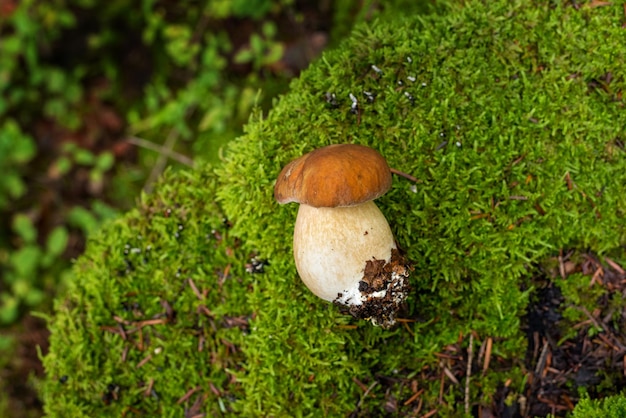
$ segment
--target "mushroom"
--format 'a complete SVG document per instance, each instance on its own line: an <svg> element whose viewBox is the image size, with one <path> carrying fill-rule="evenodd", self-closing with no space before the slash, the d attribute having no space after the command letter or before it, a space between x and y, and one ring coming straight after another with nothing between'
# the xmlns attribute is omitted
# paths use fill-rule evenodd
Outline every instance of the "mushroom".
<svg viewBox="0 0 626 418"><path fill-rule="evenodd" d="M395 323L395 318L409 291L409 274L412 268L398 250L389 224L373 200L384 194L391 186L392 180L390 169L382 155L370 147L351 144L336 144L317 149L291 162L283 168L277 179L274 191L275 199L281 204L296 202L300 204L294 230L293 249L296 268L302 280L311 291L322 299L347 306L352 315L361 319L370 319L374 324L389 327Z"/></svg>

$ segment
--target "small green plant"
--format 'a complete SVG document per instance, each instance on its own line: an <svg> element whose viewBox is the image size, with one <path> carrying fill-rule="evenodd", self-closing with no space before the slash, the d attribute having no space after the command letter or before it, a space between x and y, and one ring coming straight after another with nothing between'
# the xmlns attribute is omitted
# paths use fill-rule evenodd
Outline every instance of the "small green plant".
<svg viewBox="0 0 626 418"><path fill-rule="evenodd" d="M11 252L10 231L4 231L0 236L0 325L14 322L17 317L20 304L23 300L28 306L34 306L41 300L42 294L37 287L32 285L36 278L30 269L34 258L38 258L38 253L32 245L26 245L21 251ZM0 187L0 213L5 212L17 200L23 197L27 190L23 177L26 165L35 155L35 146L33 140L28 136L22 133L17 123L9 119L0 128ZM19 234L23 240L33 245L36 238L36 232L32 226L25 218L19 217L13 223L13 230Z"/></svg>
<svg viewBox="0 0 626 418"><path fill-rule="evenodd" d="M66 220L42 235L34 221L36 207L21 211L14 207L26 193L26 186L21 176L26 170L26 164L34 157L35 149L33 142L28 136L21 134L16 124L10 121L5 125L0 138L0 168L4 174L0 181L0 208L10 215L11 219L6 240L0 243L0 266L2 270L0 292L0 325L11 324L18 319L21 311L34 308L41 304L47 292L59 285L69 263L63 256L68 243L70 226L79 230L84 235L96 229L103 219L112 217L117 213L102 202L95 202L94 206L101 209L90 211L80 206L75 206L69 209ZM64 147L63 154L53 161L48 172L50 178L55 179L69 175L73 168L79 165L89 169L89 189L102 189L104 175L113 167L114 159L110 151L96 155L72 143L67 143Z"/></svg>
<svg viewBox="0 0 626 418"><path fill-rule="evenodd" d="M37 243L38 234L37 230L26 214L18 213L13 217L12 226L15 237L19 242L17 249L8 253L4 251L3 274L3 283L5 288L0 295L1 302L0 309L0 324L12 324L18 317L20 308L32 308L40 304L45 294L43 290L42 272L46 272L51 276L59 272L51 269L56 263L58 268L59 259L65 250L68 242L68 232L65 227L59 226L53 229L42 246Z"/></svg>
<svg viewBox="0 0 626 418"><path fill-rule="evenodd" d="M51 48L64 30L75 25L75 17L64 2L56 0L42 4L32 0L21 1L12 9L6 10L7 16L0 15L0 104L0 121L7 115L18 116L22 124L21 129L26 129L26 125L35 121L37 117L42 115L62 122L67 125L76 127L79 122L76 112L70 111L82 96L82 90L79 83L81 69L77 68L67 71L45 60L41 55L41 51ZM45 38L39 35L46 32Z"/></svg>
<svg viewBox="0 0 626 418"><path fill-rule="evenodd" d="M22 132L19 126L14 120L8 119L0 126L0 171L2 174L0 177L0 210L6 209L9 205L11 201L18 199L24 195L27 187L22 176L25 169L25 165L35 156L35 145L33 139Z"/></svg>
<svg viewBox="0 0 626 418"><path fill-rule="evenodd" d="M115 162L115 158L111 151L105 151L97 155L88 149L82 148L73 142L69 142L63 145L62 153L52 164L50 170L53 173L51 177L61 177L68 174L74 166L80 166L85 167L89 169L89 180L88 189L99 195L103 188L105 174L109 173L113 167Z"/></svg>
<svg viewBox="0 0 626 418"><path fill-rule="evenodd" d="M273 22L266 22L262 25L261 34L253 33L250 37L249 46L241 50L235 55L234 60L237 63L251 63L255 70L259 70L270 65L275 63L283 56L284 50L283 44L274 40L277 31L276 26Z"/></svg>

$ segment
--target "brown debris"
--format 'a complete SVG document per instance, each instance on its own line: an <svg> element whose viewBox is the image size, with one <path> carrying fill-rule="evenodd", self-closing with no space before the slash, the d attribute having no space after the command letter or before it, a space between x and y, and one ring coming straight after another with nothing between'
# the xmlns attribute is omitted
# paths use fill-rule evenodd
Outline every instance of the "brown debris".
<svg viewBox="0 0 626 418"><path fill-rule="evenodd" d="M201 418L206 416L206 414L202 412L202 407L204 402L207 398L209 394L204 394L200 393L196 398L193 404L189 408L185 408L185 412L184 417L187 418Z"/></svg>
<svg viewBox="0 0 626 418"><path fill-rule="evenodd" d="M621 266L609 259L604 258L606 265L602 265L596 256L584 253L573 268L590 277L590 286L597 285L605 287L607 291L596 301L596 306L593 310L580 306L572 306L588 319L577 324L567 325L560 313L565 307L565 302L559 288L550 283L537 291L537 299L530 305L527 320L527 332L529 343L526 362L529 370L528 384L523 396L526 406L523 416L545 416L549 414L556 416L564 416L573 410L578 399L578 387L586 387L592 398L609 394L607 393L595 393L597 385L609 378L616 387L626 385L626 376L622 373L626 351L626 335L623 331L626 311L624 307L619 308L624 312L618 315L611 306L611 295L617 293L621 296L626 290L626 277ZM563 338L573 330L577 331L573 337Z"/></svg>
<svg viewBox="0 0 626 418"><path fill-rule="evenodd" d="M154 378L151 378L149 382L145 391L144 392L144 396L147 397L151 395L154 387Z"/></svg>
<svg viewBox="0 0 626 418"><path fill-rule="evenodd" d="M397 249L393 249L391 258L389 262L374 259L366 262L364 273L359 289L367 298L361 305L352 305L349 310L350 314L359 319L369 319L375 324L386 328L393 326L396 322L396 316L410 291L410 287L408 278L413 268L405 257ZM387 288L384 296L370 296Z"/></svg>
<svg viewBox="0 0 626 418"><path fill-rule="evenodd" d="M178 398L177 404L181 404L188 400L194 393L201 389L201 387L199 386L195 386L197 387L191 389L184 394L179 400Z"/></svg>

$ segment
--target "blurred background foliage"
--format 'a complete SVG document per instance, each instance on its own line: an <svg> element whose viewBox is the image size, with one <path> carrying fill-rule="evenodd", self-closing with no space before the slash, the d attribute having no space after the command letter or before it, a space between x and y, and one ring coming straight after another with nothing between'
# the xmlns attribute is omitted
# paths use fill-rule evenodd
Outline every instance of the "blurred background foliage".
<svg viewBox="0 0 626 418"><path fill-rule="evenodd" d="M103 222L132 207L141 189L147 191L167 165L190 166L199 159L219 165L220 147L241 133L253 107L267 110L292 79L326 48L339 43L357 21L368 20L385 10L374 0L318 1L276 0L213 0L201 1L141 0L136 2L89 0L0 0L0 360L0 416L40 416L40 403L32 386L42 372L37 349L46 350L46 325L31 312L48 312L54 295L63 290L72 259L82 253L86 236Z"/></svg>

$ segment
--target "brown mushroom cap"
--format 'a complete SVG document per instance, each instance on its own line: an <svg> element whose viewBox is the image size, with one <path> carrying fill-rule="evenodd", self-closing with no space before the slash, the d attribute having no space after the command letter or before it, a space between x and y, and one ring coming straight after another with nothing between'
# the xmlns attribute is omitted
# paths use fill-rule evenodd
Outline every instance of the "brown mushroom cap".
<svg viewBox="0 0 626 418"><path fill-rule="evenodd" d="M352 144L336 144L317 149L291 162L284 167L278 177L274 191L274 197L281 204L295 202L315 207L328 207L351 206L375 199L385 193L391 186L392 180L390 168L380 153L373 149L365 146Z"/></svg>

